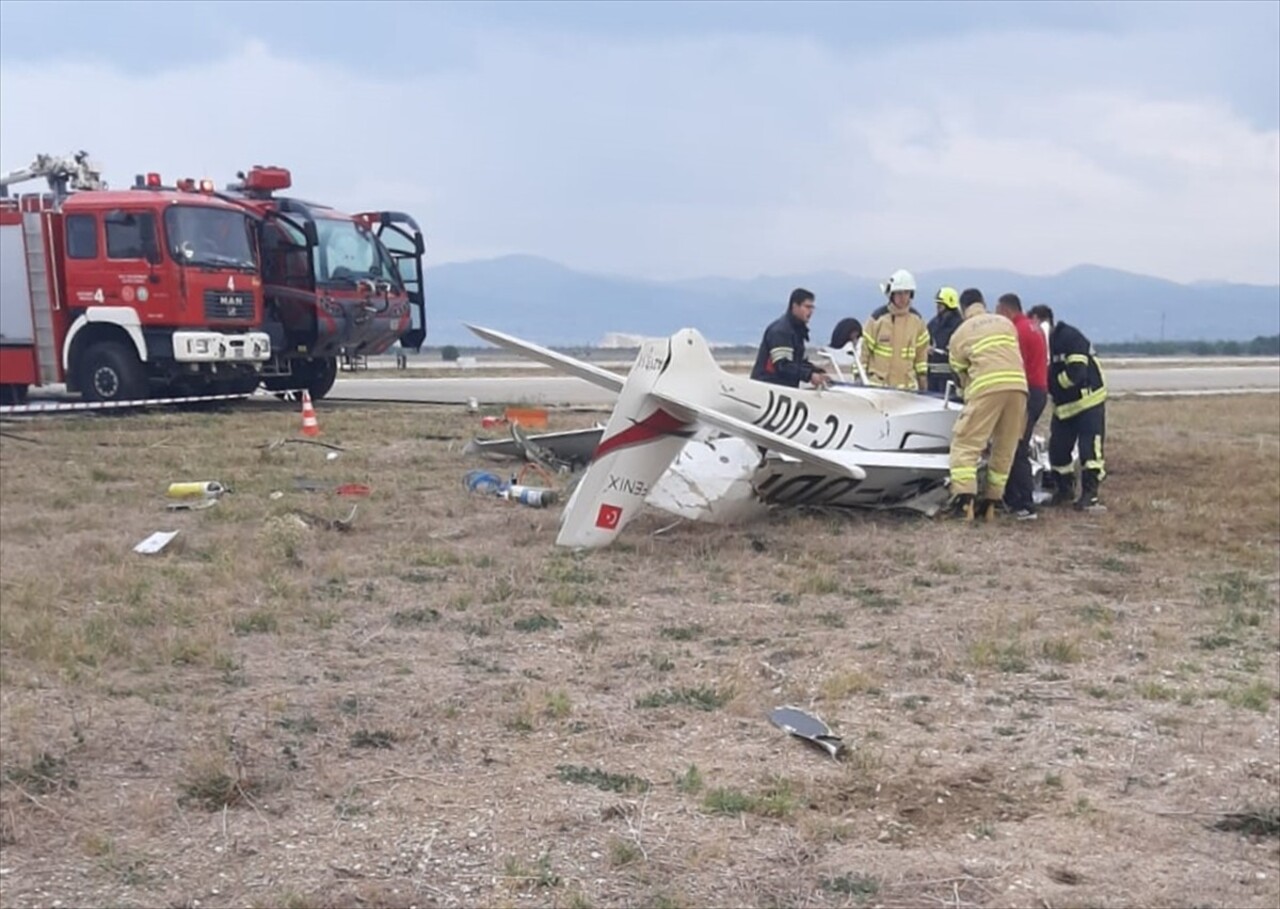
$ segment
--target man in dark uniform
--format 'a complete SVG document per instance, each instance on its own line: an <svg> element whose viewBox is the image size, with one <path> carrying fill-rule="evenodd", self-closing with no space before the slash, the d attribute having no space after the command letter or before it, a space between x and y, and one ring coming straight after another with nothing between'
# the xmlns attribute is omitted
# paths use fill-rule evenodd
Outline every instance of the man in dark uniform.
<svg viewBox="0 0 1280 909"><path fill-rule="evenodd" d="M935 317L927 325L930 338L930 348L928 354L928 392L944 393L947 382L956 378L949 365L949 347L951 336L964 320L960 310L959 294L953 287L943 287L938 292L935 299L937 309Z"/></svg>
<svg viewBox="0 0 1280 909"><path fill-rule="evenodd" d="M809 335L808 325L814 310L814 294L806 289L797 288L791 294L787 313L769 325L765 331L751 375L754 380L796 388L804 381L820 388L827 386L830 380L827 373L806 360L805 351Z"/></svg>
<svg viewBox="0 0 1280 909"><path fill-rule="evenodd" d="M1053 404L1053 416L1050 428L1049 454L1055 488L1052 504L1074 502L1076 509L1094 512L1106 511L1099 499L1099 484L1105 477L1104 453L1106 384L1104 375L1091 343L1079 330L1068 324L1055 322L1053 311L1048 306L1036 305L1027 313L1035 323L1049 327L1049 357L1048 388ZM1073 450L1077 445L1082 468L1081 495L1077 502Z"/></svg>

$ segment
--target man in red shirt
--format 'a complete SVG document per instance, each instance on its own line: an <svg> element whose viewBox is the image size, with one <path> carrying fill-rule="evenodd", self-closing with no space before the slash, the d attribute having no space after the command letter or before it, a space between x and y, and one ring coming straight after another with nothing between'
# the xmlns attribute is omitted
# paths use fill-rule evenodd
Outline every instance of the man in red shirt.
<svg viewBox="0 0 1280 909"><path fill-rule="evenodd" d="M1029 445L1033 432L1046 404L1048 387L1048 351L1045 337L1036 324L1023 313L1020 298L1015 294L1009 293L999 297L996 312L1013 322L1018 339L1028 386L1026 425L1016 453L1005 492L1004 503L1012 515L1020 520L1034 520L1037 516L1034 505L1032 472L1029 457Z"/></svg>

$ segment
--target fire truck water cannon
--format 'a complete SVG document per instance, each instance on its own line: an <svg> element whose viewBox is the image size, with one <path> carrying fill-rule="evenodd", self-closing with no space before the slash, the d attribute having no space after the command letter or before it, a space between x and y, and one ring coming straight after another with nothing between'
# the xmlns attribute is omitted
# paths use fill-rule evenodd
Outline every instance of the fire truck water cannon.
<svg viewBox="0 0 1280 909"><path fill-rule="evenodd" d="M25 168L0 176L0 198L8 198L8 186L42 177L46 179L52 192L60 198L65 196L69 190L106 190L107 186L97 165L89 159L87 151L80 151L69 157L50 155L37 155L32 164Z"/></svg>
<svg viewBox="0 0 1280 909"><path fill-rule="evenodd" d="M238 192L255 199L269 199L274 191L289 189L292 185L291 174L288 169L274 165L268 166L256 165L247 173L237 172L238 182L227 185L227 192Z"/></svg>

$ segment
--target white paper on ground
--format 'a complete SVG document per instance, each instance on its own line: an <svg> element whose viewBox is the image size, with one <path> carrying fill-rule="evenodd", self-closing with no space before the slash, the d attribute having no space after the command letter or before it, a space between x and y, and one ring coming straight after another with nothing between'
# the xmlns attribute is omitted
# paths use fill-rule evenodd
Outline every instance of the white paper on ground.
<svg viewBox="0 0 1280 909"><path fill-rule="evenodd" d="M169 532L159 531L152 534L134 547L134 551L141 554L152 554L160 552L171 541L176 537L179 531L173 531Z"/></svg>

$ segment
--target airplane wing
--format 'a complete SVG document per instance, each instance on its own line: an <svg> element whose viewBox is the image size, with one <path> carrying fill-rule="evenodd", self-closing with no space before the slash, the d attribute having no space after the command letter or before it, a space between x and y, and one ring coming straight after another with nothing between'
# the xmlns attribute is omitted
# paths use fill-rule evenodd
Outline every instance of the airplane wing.
<svg viewBox="0 0 1280 909"><path fill-rule="evenodd" d="M840 457L834 452L810 448L736 418L657 390L650 390L649 395L675 407L694 413L698 420L725 432L745 439L755 444L793 457L821 470L861 480L865 479L866 473L852 458Z"/></svg>
<svg viewBox="0 0 1280 909"><path fill-rule="evenodd" d="M613 392L620 392L624 383L624 378L612 372L495 330L463 323L470 331L483 339L516 352Z"/></svg>

